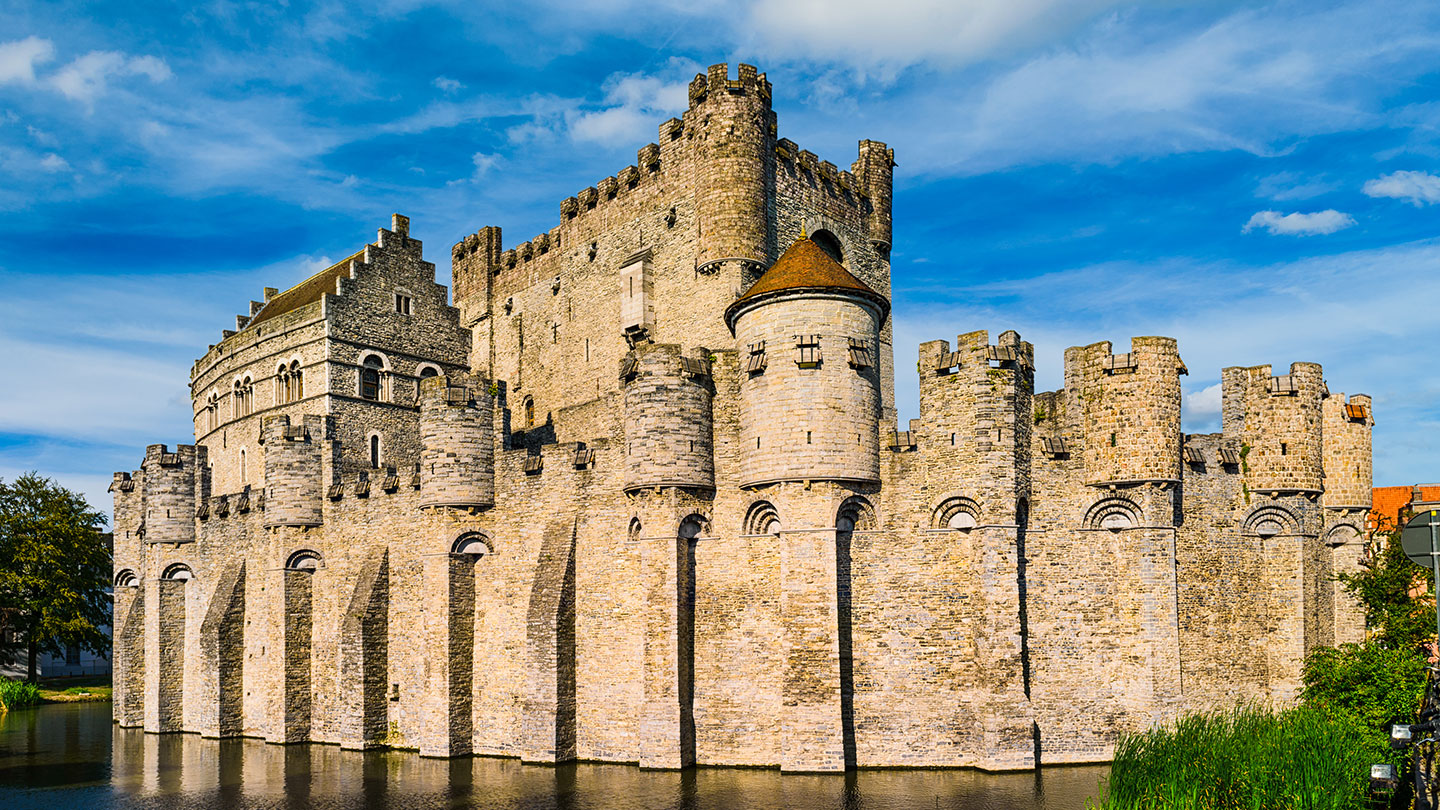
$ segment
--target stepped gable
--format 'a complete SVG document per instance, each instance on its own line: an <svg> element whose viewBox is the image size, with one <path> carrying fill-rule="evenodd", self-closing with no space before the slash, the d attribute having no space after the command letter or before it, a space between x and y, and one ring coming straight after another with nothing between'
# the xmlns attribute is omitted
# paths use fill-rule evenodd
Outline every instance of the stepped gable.
<svg viewBox="0 0 1440 810"><path fill-rule="evenodd" d="M246 323L247 328L320 300L326 292L334 294L336 279L348 275L350 261L363 258L364 250L362 250L321 271L291 288L272 297L258 313Z"/></svg>
<svg viewBox="0 0 1440 810"><path fill-rule="evenodd" d="M852 292L872 301L880 307L882 323L889 310L888 300L852 274L809 238L801 238L791 245L785 252L751 287L726 309L725 318L732 328L738 311L748 304L780 294L801 291L841 291Z"/></svg>

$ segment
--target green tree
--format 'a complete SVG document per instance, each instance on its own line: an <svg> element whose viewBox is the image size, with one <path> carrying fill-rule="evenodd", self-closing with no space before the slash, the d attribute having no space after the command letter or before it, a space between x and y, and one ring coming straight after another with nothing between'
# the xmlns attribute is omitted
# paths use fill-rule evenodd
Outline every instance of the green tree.
<svg viewBox="0 0 1440 810"><path fill-rule="evenodd" d="M1355 573L1337 575L1345 588L1359 600L1363 607L1373 642L1392 649L1418 651L1435 636L1434 587L1432 570L1416 565L1405 556L1400 539L1401 529L1385 526L1375 532L1373 542L1374 556L1369 566ZM1415 587L1427 589L1427 596L1418 598L1410 594Z"/></svg>
<svg viewBox="0 0 1440 810"><path fill-rule="evenodd" d="M42 653L61 655L72 644L97 653L108 654L109 638L101 629L110 622L111 604L108 592L111 572L111 555L103 534L104 516L89 506L83 497L34 472L22 475L9 484L0 479L0 630L0 642L11 636L6 653L25 655L29 681L36 681L38 656Z"/></svg>

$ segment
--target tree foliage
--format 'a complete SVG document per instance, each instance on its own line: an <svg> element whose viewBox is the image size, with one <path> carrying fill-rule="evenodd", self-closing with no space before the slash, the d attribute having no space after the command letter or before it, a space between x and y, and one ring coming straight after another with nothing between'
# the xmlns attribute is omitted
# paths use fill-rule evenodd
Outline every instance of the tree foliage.
<svg viewBox="0 0 1440 810"><path fill-rule="evenodd" d="M25 659L31 682L36 678L36 658L43 653L62 655L69 644L107 655L110 638L100 629L110 622L111 605L109 594L111 555L103 534L104 516L92 508L81 496L34 472L19 476L9 485L0 479L0 632L0 651L0 655Z"/></svg>
<svg viewBox="0 0 1440 810"><path fill-rule="evenodd" d="M1304 688L1301 698L1308 704L1349 715L1372 734L1387 730L1392 723L1407 722L1413 719L1426 684L1427 662L1412 648L1393 649L1372 643L1317 648L1306 658L1303 671Z"/></svg>
<svg viewBox="0 0 1440 810"><path fill-rule="evenodd" d="M1432 570L1416 565L1405 556L1400 539L1400 528L1384 527L1374 534L1374 557L1369 566L1355 573L1341 574L1337 577L1348 591L1362 603L1373 642L1394 649L1419 650L1435 637L1434 586ZM1412 597L1412 589L1425 588L1428 595L1422 598Z"/></svg>

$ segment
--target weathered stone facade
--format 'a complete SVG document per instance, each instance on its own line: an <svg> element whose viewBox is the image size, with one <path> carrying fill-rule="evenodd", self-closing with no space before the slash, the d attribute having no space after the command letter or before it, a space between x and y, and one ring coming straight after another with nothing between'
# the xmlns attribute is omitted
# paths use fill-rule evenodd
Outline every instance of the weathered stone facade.
<svg viewBox="0 0 1440 810"><path fill-rule="evenodd" d="M868 140L845 171L778 137L766 77L745 65L734 80L720 64L691 83L689 108L626 168L561 202L559 226L509 249L490 226L453 247L454 307L400 215L360 252L289 291L269 290L192 369L196 444L149 448L139 471L115 474L116 722L153 731L418 749L424 756L503 755L540 763L582 759L655 766L758 765L803 772L870 766L975 766L995 770L1107 759L1117 732L1237 698L1292 700L1306 648L1356 638L1362 624L1329 575L1355 567L1370 489L1370 400L1329 393L1315 364L1224 370L1224 432L1196 437L1180 432L1180 352L1171 338L1135 338L1125 354L1104 343L1067 350L1064 390L1034 393L1034 350L1017 334L974 331L919 347L920 417L896 431L889 299L892 151Z"/></svg>

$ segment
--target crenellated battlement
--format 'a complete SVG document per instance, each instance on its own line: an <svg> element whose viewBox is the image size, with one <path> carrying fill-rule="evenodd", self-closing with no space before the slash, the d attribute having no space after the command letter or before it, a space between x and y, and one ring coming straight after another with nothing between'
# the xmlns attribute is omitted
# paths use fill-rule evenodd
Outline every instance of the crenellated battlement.
<svg viewBox="0 0 1440 810"><path fill-rule="evenodd" d="M755 66L742 63L737 65L738 79L729 79L729 66L726 62L709 66L706 73L696 75L689 85L688 92L690 109L694 110L720 94L752 96L762 101L767 108L770 104L772 89L766 74L760 73Z"/></svg>

